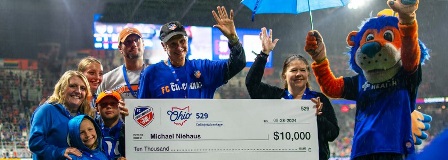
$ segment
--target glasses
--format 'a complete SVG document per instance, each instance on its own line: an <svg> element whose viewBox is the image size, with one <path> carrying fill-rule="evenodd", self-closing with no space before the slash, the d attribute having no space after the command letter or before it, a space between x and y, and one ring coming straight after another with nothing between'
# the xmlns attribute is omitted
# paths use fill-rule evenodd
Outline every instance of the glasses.
<svg viewBox="0 0 448 160"><path fill-rule="evenodd" d="M118 107L118 102L105 102L97 104L99 105L99 106L104 108L109 106L110 105L112 107Z"/></svg>
<svg viewBox="0 0 448 160"><path fill-rule="evenodd" d="M131 46L134 42L138 44L140 41L141 43L141 38L137 38L135 39L128 39L123 42L122 43L127 46Z"/></svg>

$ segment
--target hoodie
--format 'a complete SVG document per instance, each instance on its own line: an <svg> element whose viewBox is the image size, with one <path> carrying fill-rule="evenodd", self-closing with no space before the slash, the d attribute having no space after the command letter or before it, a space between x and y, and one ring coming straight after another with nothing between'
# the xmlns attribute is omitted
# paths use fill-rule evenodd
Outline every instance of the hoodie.
<svg viewBox="0 0 448 160"><path fill-rule="evenodd" d="M78 115L70 120L68 124L69 132L68 136L67 141L71 147L75 147L76 148L82 152L82 157L78 157L74 155L70 154L70 157L74 160L106 160L107 158L106 154L102 151L102 142L101 144L102 139L102 135L101 131L99 127L92 118L86 115ZM97 147L93 150L89 149L87 146L85 146L80 137L80 130L81 122L82 122L84 118L91 121L94 125L97 136L96 143L97 143Z"/></svg>
<svg viewBox="0 0 448 160"><path fill-rule="evenodd" d="M62 104L56 103L55 104L45 103L36 109L31 118L31 127L30 132L29 147L33 154L33 160L61 160L65 159L64 154L65 150L69 147L66 140L68 133L68 122L72 117L69 112Z"/></svg>

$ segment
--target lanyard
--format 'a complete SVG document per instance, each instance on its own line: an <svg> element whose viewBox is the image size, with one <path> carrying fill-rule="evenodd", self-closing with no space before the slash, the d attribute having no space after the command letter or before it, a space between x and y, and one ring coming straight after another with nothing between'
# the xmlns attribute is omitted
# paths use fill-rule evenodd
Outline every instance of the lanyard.
<svg viewBox="0 0 448 160"><path fill-rule="evenodd" d="M189 84L191 82L190 77L188 73L189 69L189 62L187 58L185 61L185 70L187 77L186 75L187 80L186 87L186 93L184 90L185 96L183 97L188 98L189 93L190 89ZM175 72L174 68L171 63L169 59L168 58L167 62L169 69L170 67L171 72L173 75L173 76L179 87L183 89L182 87L182 83L178 77L176 72Z"/></svg>
<svg viewBox="0 0 448 160"><path fill-rule="evenodd" d="M310 92L311 92L308 87L307 89L306 87L305 91L302 96L302 99L309 99L314 98ZM293 97L291 93L286 89L285 90L285 95L282 97L285 99L293 99Z"/></svg>
<svg viewBox="0 0 448 160"><path fill-rule="evenodd" d="M123 65L122 69L124 77L125 82L131 94L136 98L138 97L137 93L138 89L135 91L133 90L129 81L129 80L126 69L125 65ZM142 73L145 67L144 68L144 64L140 73L140 77ZM140 85L138 84L137 84L138 86Z"/></svg>
<svg viewBox="0 0 448 160"><path fill-rule="evenodd" d="M94 108L95 108L96 104L95 106L96 103L95 102L97 98L97 94L96 93L92 93L91 107Z"/></svg>

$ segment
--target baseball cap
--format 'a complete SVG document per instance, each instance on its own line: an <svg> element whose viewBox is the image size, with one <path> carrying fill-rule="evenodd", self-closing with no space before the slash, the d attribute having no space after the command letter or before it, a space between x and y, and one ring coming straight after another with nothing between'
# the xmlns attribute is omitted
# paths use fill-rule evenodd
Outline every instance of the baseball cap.
<svg viewBox="0 0 448 160"><path fill-rule="evenodd" d="M166 42L171 38L176 35L182 35L187 36L187 34L183 25L178 21L172 21L163 25L160 30L160 37L159 37L161 41Z"/></svg>
<svg viewBox="0 0 448 160"><path fill-rule="evenodd" d="M124 28L120 33L118 38L119 42L124 42L126 38L130 35L135 34L141 37L142 37L142 36L141 32L137 29L132 27L127 27L129 28Z"/></svg>
<svg viewBox="0 0 448 160"><path fill-rule="evenodd" d="M106 97L111 96L117 100L119 100L117 101L121 100L121 97L119 93L115 91L104 91L100 93L97 98L95 102L95 104L97 104L103 99Z"/></svg>

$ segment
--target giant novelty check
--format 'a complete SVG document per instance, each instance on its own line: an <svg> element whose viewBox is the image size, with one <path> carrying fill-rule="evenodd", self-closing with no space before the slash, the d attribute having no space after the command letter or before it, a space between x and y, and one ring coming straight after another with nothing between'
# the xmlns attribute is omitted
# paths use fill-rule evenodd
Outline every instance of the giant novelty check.
<svg viewBox="0 0 448 160"><path fill-rule="evenodd" d="M313 103L308 100L279 100L225 99L147 99L130 99L125 102L129 110L130 115L126 117L126 159L137 160L225 160L318 160L318 146L317 123Z"/></svg>

